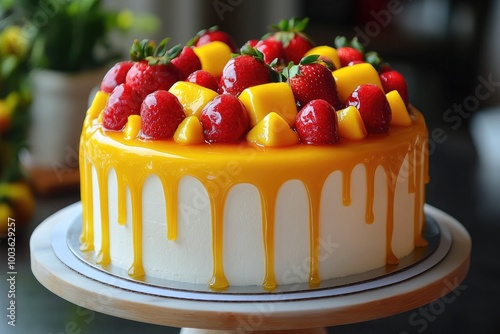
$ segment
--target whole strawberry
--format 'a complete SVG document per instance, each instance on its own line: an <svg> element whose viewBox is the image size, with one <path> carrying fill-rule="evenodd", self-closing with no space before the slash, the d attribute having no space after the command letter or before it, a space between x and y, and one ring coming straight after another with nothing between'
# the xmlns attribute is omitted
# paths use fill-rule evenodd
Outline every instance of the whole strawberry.
<svg viewBox="0 0 500 334"><path fill-rule="evenodd" d="M384 71L379 74L380 79L385 92L387 93L393 90L397 90L401 96L407 106L409 102L409 97L406 79L404 77L401 73L395 70L387 70L389 71Z"/></svg>
<svg viewBox="0 0 500 334"><path fill-rule="evenodd" d="M186 81L198 84L199 85L212 90L216 92L218 91L218 83L215 77L210 73L204 70L199 70L190 74L186 79Z"/></svg>
<svg viewBox="0 0 500 334"><path fill-rule="evenodd" d="M271 33L264 36L263 40L271 40L280 42L282 44L284 52L284 59L285 63L293 62L297 65L308 50L310 50L314 45L311 39L303 32L307 26L309 19L298 20L297 18L292 18L289 20L282 20L276 25L271 26L276 32Z"/></svg>
<svg viewBox="0 0 500 334"><path fill-rule="evenodd" d="M225 66L223 70L219 85L219 94L231 94L237 96L244 90L249 87L262 84L269 83L271 80L270 69L265 63L261 52L248 46L244 46L242 49L242 54L230 59Z"/></svg>
<svg viewBox="0 0 500 334"><path fill-rule="evenodd" d="M277 64L284 64L285 55L283 45L282 43L276 40L270 39L265 40L261 40L256 43L255 48L261 52L262 52L264 59L265 64L272 64L275 59Z"/></svg>
<svg viewBox="0 0 500 334"><path fill-rule="evenodd" d="M121 84L116 86L109 98L103 112L102 122L105 129L119 131L123 129L130 115L139 114L142 100L135 90L125 84Z"/></svg>
<svg viewBox="0 0 500 334"><path fill-rule="evenodd" d="M143 40L140 42L136 40L131 48L131 59L137 62L129 70L126 77L126 84L133 88L143 100L149 94L159 90L168 90L175 82L179 80L179 71L171 62L181 51L180 44L169 50L167 47L168 39L164 39L157 47L155 42L151 40Z"/></svg>
<svg viewBox="0 0 500 334"><path fill-rule="evenodd" d="M126 76L131 67L134 65L134 61L122 61L117 63L107 72L102 81L100 86L100 90L108 93L112 93L115 87L125 82Z"/></svg>
<svg viewBox="0 0 500 334"><path fill-rule="evenodd" d="M326 100L317 99L309 102L300 110L296 117L295 127L302 142L306 144L318 145L333 144L339 140L338 125L337 115L335 110Z"/></svg>
<svg viewBox="0 0 500 334"><path fill-rule="evenodd" d="M342 68L343 67L362 62L364 61L364 49L355 36L349 43L346 38L342 36L338 36L335 40L334 44L337 49L337 53L339 57Z"/></svg>
<svg viewBox="0 0 500 334"><path fill-rule="evenodd" d="M292 89L295 98L299 106L303 107L312 100L318 99L322 99L326 101L336 109L340 108L341 104L339 99L335 80L329 67L331 64L320 61L318 55L310 55L302 59L298 65L294 65L284 69L283 73L288 80L288 82Z"/></svg>
<svg viewBox="0 0 500 334"><path fill-rule="evenodd" d="M215 143L218 142L237 142L241 140L249 130L249 120L247 112L244 106L236 96L229 94L223 94L217 96L204 107L200 117L200 121L203 126L205 138L206 141Z"/></svg>
<svg viewBox="0 0 500 334"><path fill-rule="evenodd" d="M236 44L230 35L224 31L220 30L218 26L213 26L213 27L199 31L194 38L189 41L187 45L196 47L204 45L214 41L219 41L224 43L229 46L232 52L234 53L238 52L238 48Z"/></svg>
<svg viewBox="0 0 500 334"><path fill-rule="evenodd" d="M384 133L388 132L392 117L392 115L390 107L384 92L376 85L370 84L362 84L355 89L351 95L347 98L346 105L349 106L353 106L357 108L362 118L368 133Z"/></svg>
<svg viewBox="0 0 500 334"><path fill-rule="evenodd" d="M196 71L201 69L202 66L199 58L194 52L192 48L185 46L182 50L179 55L171 60L172 65L176 67L178 71L179 75L179 80L184 80L192 73Z"/></svg>
<svg viewBox="0 0 500 334"><path fill-rule="evenodd" d="M158 90L148 95L142 103L140 110L142 132L145 137L151 139L166 139L172 137L178 126L186 116L184 112L183 107L175 95L165 90Z"/></svg>

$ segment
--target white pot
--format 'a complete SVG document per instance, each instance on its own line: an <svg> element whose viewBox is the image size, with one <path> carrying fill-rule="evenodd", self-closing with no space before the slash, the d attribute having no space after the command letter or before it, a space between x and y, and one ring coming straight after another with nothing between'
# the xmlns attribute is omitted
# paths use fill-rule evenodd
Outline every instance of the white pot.
<svg viewBox="0 0 500 334"><path fill-rule="evenodd" d="M32 73L32 87L33 101L30 112L31 124L28 142L30 155L30 163L32 167L51 169L78 168L78 154L79 140L83 122L88 105L90 93L98 87L106 71L104 68L76 74L72 74L43 70Z"/></svg>

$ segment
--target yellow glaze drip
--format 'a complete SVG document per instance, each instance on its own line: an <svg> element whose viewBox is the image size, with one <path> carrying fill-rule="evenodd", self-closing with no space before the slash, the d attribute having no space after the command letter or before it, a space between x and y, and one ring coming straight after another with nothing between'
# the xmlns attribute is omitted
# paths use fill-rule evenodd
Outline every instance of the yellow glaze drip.
<svg viewBox="0 0 500 334"><path fill-rule="evenodd" d="M265 266L264 290L274 290L277 284L274 269L276 197L280 188L287 180L301 180L309 196L310 265L309 282L311 286L317 286L321 280L318 270L321 192L327 177L334 171L342 171L342 203L347 206L351 203L351 176L353 168L361 162L365 165L367 174L366 223L374 223L373 207L375 192L375 172L381 166L387 177L387 190L386 259L388 264L398 263L398 259L394 256L391 244L394 226L394 196L397 179L407 155L409 163L409 193L415 193L414 233L416 246L423 246L425 242L421 235L423 222L423 191L421 175L427 180L427 131L423 116L410 106L413 119L412 125L408 127L391 127L390 133L385 135L371 135L362 141L344 141L328 146L295 145L276 148L265 148L247 143L233 144L208 144L188 146L176 144L173 140L147 141L139 138L125 139L123 132L104 132L98 118L87 116L82 135L80 160L83 210L82 249L94 250L92 183L92 167L96 170L100 197L102 229L103 236L99 258L103 264L109 263L109 224L125 224L127 211L126 203L127 189L130 193L134 259L129 270L130 276L139 277L145 275L142 260L142 186L148 176L156 174L163 183L166 206L166 239L176 240L178 231L178 183L183 176L192 176L201 182L209 196L212 217L213 277L208 283L213 290L224 290L230 285L225 277L223 262L224 208L227 194L233 185L243 183L253 184L259 191L261 199ZM118 221L108 221L107 203L108 171L115 170L118 182Z"/></svg>

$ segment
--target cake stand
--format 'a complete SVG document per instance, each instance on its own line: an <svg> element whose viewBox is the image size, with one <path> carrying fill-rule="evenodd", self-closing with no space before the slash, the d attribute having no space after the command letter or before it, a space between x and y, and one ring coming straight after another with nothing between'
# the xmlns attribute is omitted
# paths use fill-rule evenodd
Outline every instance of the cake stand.
<svg viewBox="0 0 500 334"><path fill-rule="evenodd" d="M76 213L81 212L81 203L75 203L48 218L35 229L30 242L32 271L41 284L55 294L75 304L98 312L141 322L182 328L182 334L207 332L214 333L218 330L238 332L256 331L277 331L319 333L326 333L325 327L361 322L389 316L416 308L445 296L460 284L467 274L470 260L471 242L469 234L458 221L436 208L426 205L424 212L448 232L448 247L438 260L426 267L421 267L417 264L397 275L381 278L340 293L330 293L329 289L308 293L289 291L285 293L249 295L234 295L234 299L224 300L224 293L192 293L164 295L139 288L135 288L132 282L100 272L92 275L94 268L78 270L80 263L74 267L54 250L54 235L61 232L60 226Z"/></svg>

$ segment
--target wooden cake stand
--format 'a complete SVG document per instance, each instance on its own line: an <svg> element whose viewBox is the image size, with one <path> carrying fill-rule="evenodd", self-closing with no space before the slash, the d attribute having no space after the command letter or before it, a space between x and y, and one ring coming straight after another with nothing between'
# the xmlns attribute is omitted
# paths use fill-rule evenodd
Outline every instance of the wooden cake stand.
<svg viewBox="0 0 500 334"><path fill-rule="evenodd" d="M275 331L319 333L326 332L325 327L366 321L389 316L413 309L443 297L459 285L467 274L469 267L471 244L470 236L460 223L445 213L429 205L425 207L426 214L431 216L442 226L448 229L451 241L449 249L439 262L409 278L365 290L331 296L327 295L294 298L294 292L289 292L281 298L279 294L268 301L257 300L250 296L235 300L223 301L208 294L203 294L203 298L197 298L196 294L178 298L140 291L122 284L120 278L111 278L105 282L71 268L60 259L54 250L52 235L57 232L59 224L75 212L82 210L79 202L58 212L39 225L32 235L30 243L32 271L41 284L55 294L75 304L98 312L136 321L167 326L181 327L183 334L207 332L215 333L219 330L238 332L257 331Z"/></svg>

